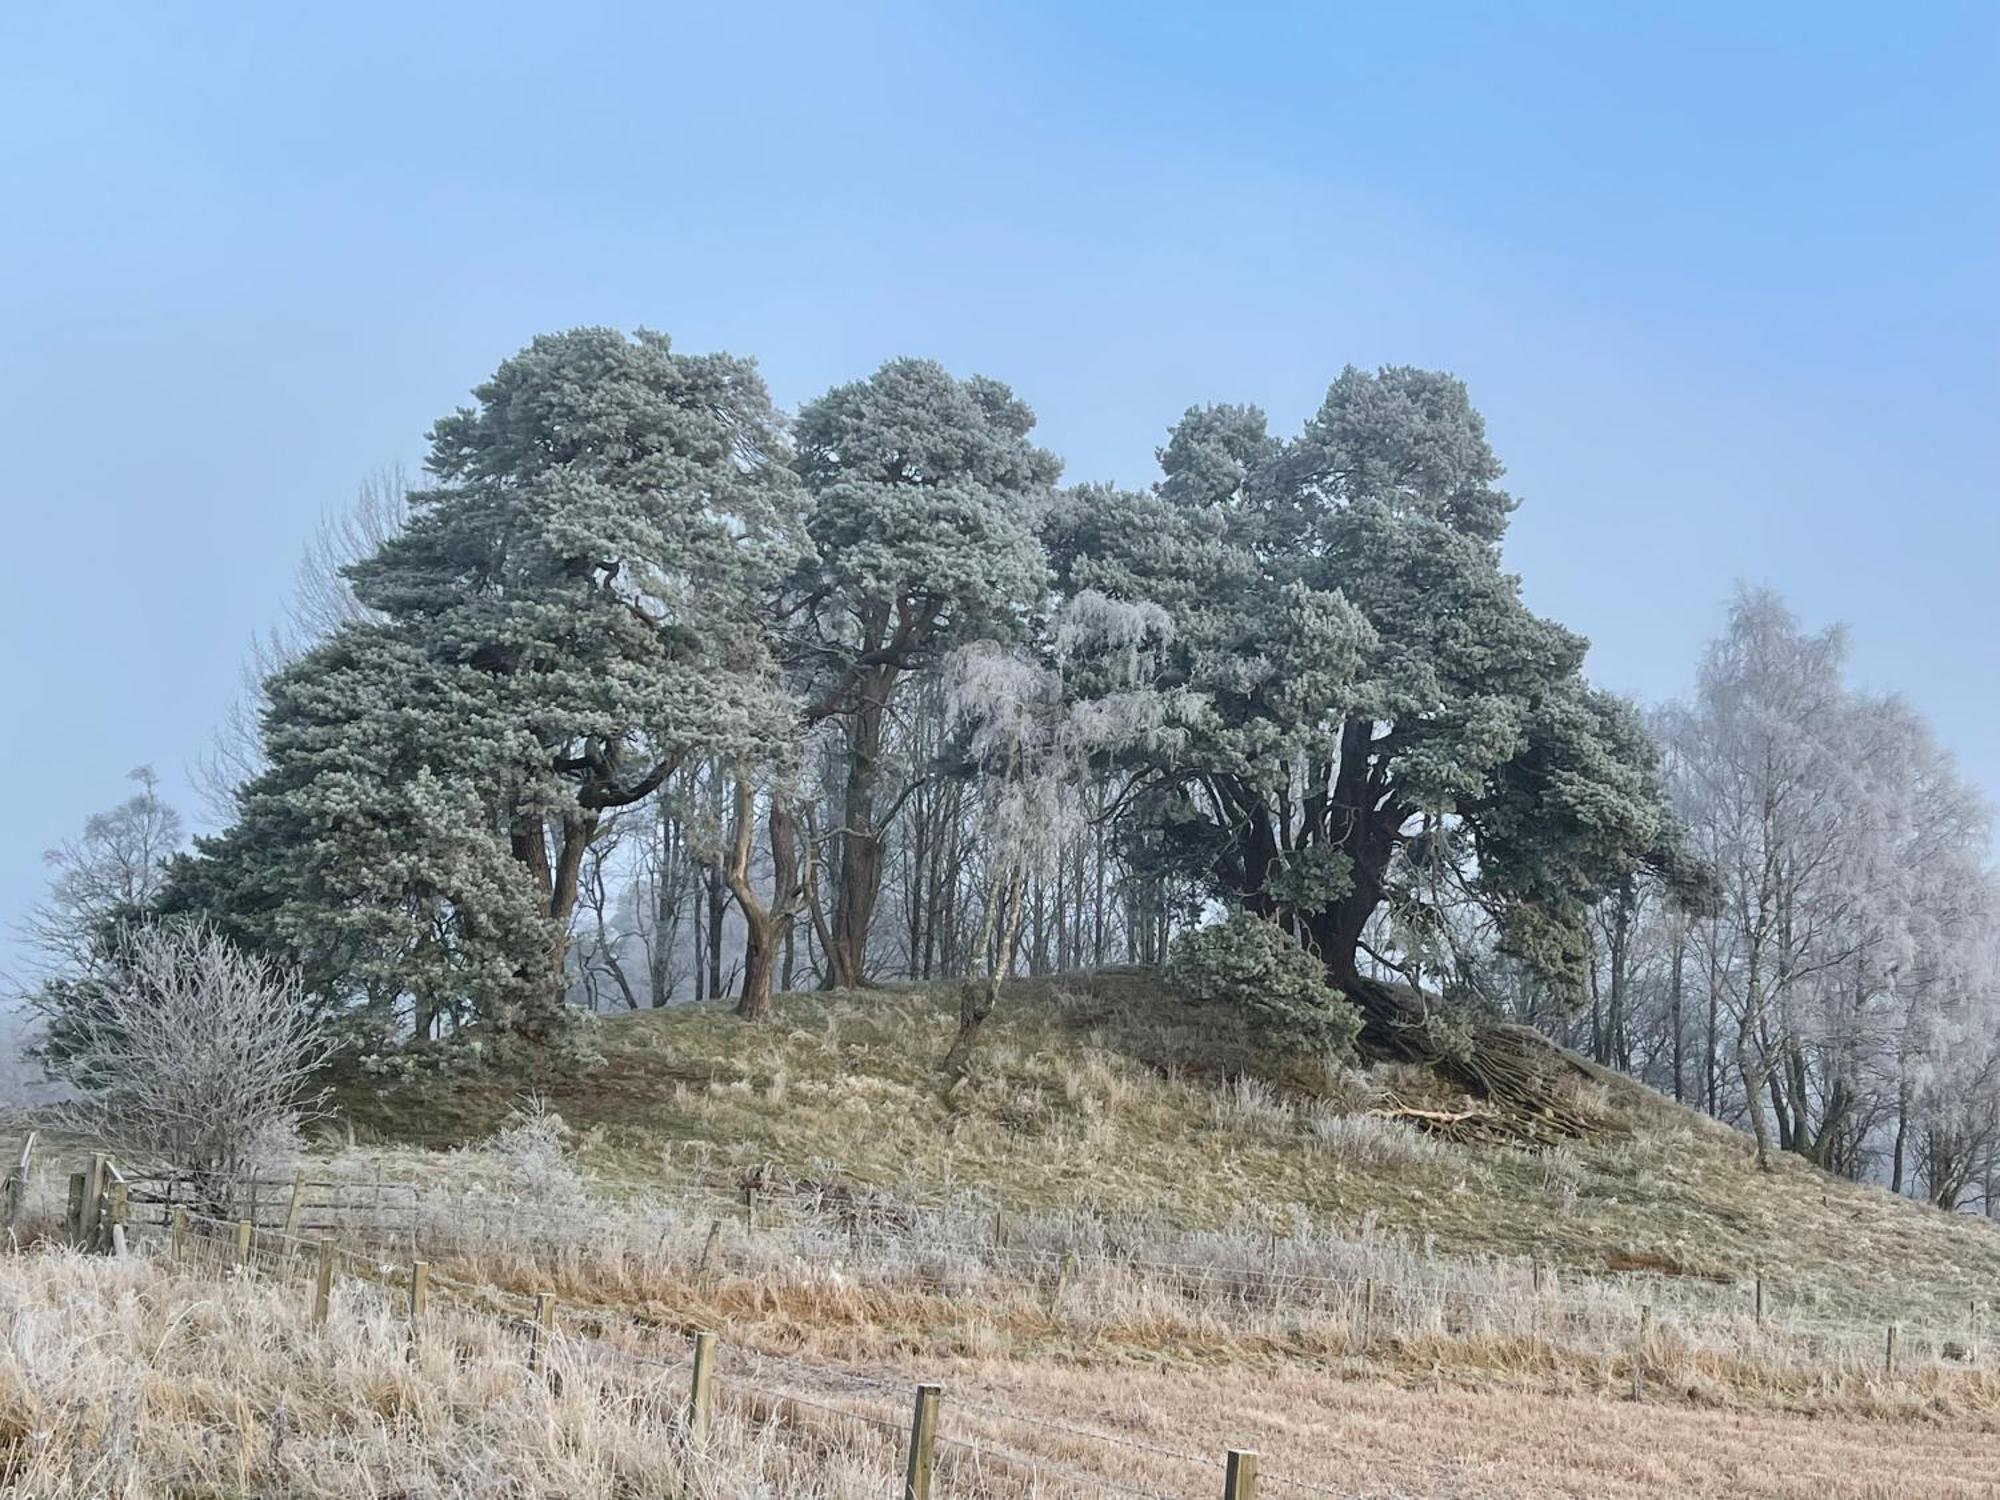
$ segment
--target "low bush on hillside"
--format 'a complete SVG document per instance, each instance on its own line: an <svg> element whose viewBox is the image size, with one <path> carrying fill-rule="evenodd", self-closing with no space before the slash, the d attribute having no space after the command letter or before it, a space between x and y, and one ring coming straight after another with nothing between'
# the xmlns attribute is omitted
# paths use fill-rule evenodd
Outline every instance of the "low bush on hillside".
<svg viewBox="0 0 2000 1500"><path fill-rule="evenodd" d="M1246 913L1238 913L1221 922L1188 931L1177 940L1169 973L1174 983L1192 999L1237 1008L1273 1043L1348 1059L1363 1023L1359 1012L1327 981L1324 965L1277 924Z"/></svg>

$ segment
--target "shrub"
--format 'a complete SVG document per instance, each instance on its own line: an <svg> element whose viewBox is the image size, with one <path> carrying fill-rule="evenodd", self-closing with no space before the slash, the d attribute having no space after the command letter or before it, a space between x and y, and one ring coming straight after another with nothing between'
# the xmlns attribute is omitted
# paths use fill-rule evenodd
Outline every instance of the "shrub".
<svg viewBox="0 0 2000 1500"><path fill-rule="evenodd" d="M1262 1035L1281 1045L1344 1057L1350 1056L1362 1023L1358 1011L1327 981L1324 966L1277 924L1248 913L1237 913L1221 922L1183 933L1176 941L1168 976L1194 1000L1239 1008Z"/></svg>
<svg viewBox="0 0 2000 1500"><path fill-rule="evenodd" d="M116 967L104 980L93 1004L70 1017L64 1068L81 1096L69 1111L81 1127L117 1146L197 1178L234 1176L295 1137L299 1126L317 1115L324 1096L311 1085L331 1051L324 1028L305 1003L296 976L236 949L209 925L195 921L130 929L122 938Z"/></svg>

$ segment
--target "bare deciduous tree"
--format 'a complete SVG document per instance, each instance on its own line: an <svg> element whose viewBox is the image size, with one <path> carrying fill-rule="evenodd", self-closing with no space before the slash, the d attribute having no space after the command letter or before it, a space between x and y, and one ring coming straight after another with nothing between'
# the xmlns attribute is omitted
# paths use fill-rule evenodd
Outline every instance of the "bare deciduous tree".
<svg viewBox="0 0 2000 1500"><path fill-rule="evenodd" d="M115 808L90 816L82 834L43 854L52 873L49 893L22 924L20 933L49 973L87 969L105 928L125 913L143 908L160 890L165 862L184 841L181 816L159 796L158 778L150 766L139 766L128 775L142 789Z"/></svg>
<svg viewBox="0 0 2000 1500"><path fill-rule="evenodd" d="M126 932L114 967L90 1005L72 1015L74 1047L64 1066L82 1096L68 1109L87 1129L122 1151L145 1155L201 1181L226 1178L253 1164L255 1148L295 1130L322 1107L312 1079L331 1053L331 1043L318 1017L304 1004L295 978L238 950L205 922L138 927Z"/></svg>

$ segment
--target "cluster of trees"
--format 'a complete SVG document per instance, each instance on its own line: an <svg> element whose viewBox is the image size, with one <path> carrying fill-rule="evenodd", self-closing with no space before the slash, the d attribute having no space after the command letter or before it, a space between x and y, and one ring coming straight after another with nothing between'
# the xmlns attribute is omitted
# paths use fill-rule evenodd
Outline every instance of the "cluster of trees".
<svg viewBox="0 0 2000 1500"><path fill-rule="evenodd" d="M1886 1128L1910 1174L1943 1202L1992 1169L1990 1016L1983 820L1906 709L1846 690L1836 640L1803 636L1771 600L1746 599L1689 705L1645 719L1583 678L1583 639L1526 609L1499 553L1514 500L1461 383L1421 369L1344 370L1300 433L1277 436L1254 407L1194 407L1168 433L1153 486L1064 485L1027 408L1004 384L902 359L784 416L747 360L678 353L663 336L588 328L536 339L432 430L425 487L381 486L315 546L290 628L261 651L255 694L212 762L227 826L106 900L53 915L75 941L43 998L54 1012L88 1004L127 923L189 917L297 978L299 1004L368 1048L495 1030L546 1037L573 1011L732 996L747 1019L768 1014L773 988L858 987L892 977L964 977L961 1036L945 1066L961 1075L1006 974L1165 961L1176 937L1230 911L1261 919L1320 965L1374 1052L1461 1063L1480 1035L1452 1017L1527 1018L1754 1130L1761 1146L1864 1172ZM1269 945L1240 926L1190 951L1224 974ZM1346 1037L1353 1028L1287 1001L1280 1029Z"/></svg>
<svg viewBox="0 0 2000 1500"><path fill-rule="evenodd" d="M1808 633L1773 594L1744 592L1702 662L1694 695L1653 715L1666 778L1695 852L1715 874L1717 899L1691 912L1635 881L1597 903L1589 1005L1565 1016L1518 996L1532 1018L1584 1051L1752 1132L1761 1159L1784 1149L1848 1176L1877 1176L1950 1209L1968 1201L2000 1212L2000 892L1988 862L1992 816L1905 701L1855 690L1846 679L1846 643L1839 629Z"/></svg>

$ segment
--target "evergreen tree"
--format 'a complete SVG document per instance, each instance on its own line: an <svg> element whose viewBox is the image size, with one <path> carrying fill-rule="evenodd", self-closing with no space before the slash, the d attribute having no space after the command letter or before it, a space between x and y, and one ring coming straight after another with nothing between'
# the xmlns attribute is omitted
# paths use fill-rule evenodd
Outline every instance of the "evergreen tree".
<svg viewBox="0 0 2000 1500"><path fill-rule="evenodd" d="M1496 486L1501 470L1460 381L1403 367L1367 374L1348 368L1296 440L1272 438L1260 411L1228 406L1190 410L1162 450L1163 481L1150 493L1085 488L1067 495L1049 531L1063 586L1161 603L1175 621L1166 681L1198 697L1184 751L1171 763L1142 767L1151 796L1130 803L1221 896L1294 926L1368 1018L1367 1040L1381 1050L1430 1052L1420 998L1363 978L1373 925L1391 911L1405 929L1440 922L1451 902L1474 901L1497 927L1504 949L1560 995L1579 996L1586 982L1588 902L1634 871L1650 866L1692 884L1654 768L1652 749L1631 710L1583 679L1584 640L1527 610L1498 550L1514 500Z"/></svg>
<svg viewBox="0 0 2000 1500"><path fill-rule="evenodd" d="M837 387L803 409L797 423L800 472L812 495L811 532L818 558L795 582L793 654L814 721L837 720L844 731L845 767L835 848L827 978L835 986L852 987L865 981L867 937L884 874L885 733L893 699L908 673L935 665L944 651L982 635L1010 633L1021 615L1043 604L1047 574L1035 520L1060 467L1054 456L1027 441L1035 416L1004 384L978 376L959 381L934 362L906 358L888 363L868 380Z"/></svg>
<svg viewBox="0 0 2000 1500"><path fill-rule="evenodd" d="M240 822L181 873L182 901L216 912L226 929L296 955L322 999L412 1010L420 1036L446 1011L536 1028L560 1007L562 955L585 855L610 813L652 797L677 767L697 759L758 765L795 732L797 709L779 692L763 632L764 600L804 554L803 496L785 461L780 423L753 365L725 355L679 356L661 334L584 329L538 338L431 431L430 488L411 493L409 525L346 572L368 618L347 624L272 679L264 727L267 769L243 789Z"/></svg>

